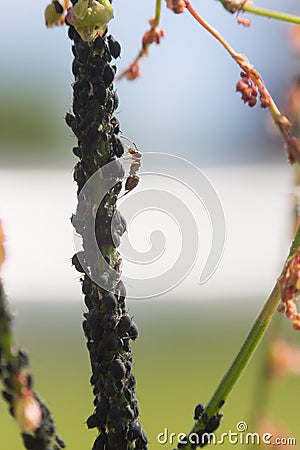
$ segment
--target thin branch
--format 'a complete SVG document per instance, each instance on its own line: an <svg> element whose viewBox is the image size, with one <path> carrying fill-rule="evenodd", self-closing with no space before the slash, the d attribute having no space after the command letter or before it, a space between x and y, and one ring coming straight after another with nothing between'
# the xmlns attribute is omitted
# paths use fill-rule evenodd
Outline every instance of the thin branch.
<svg viewBox="0 0 300 450"><path fill-rule="evenodd" d="M141 75L139 62L142 58L148 56L149 52L149 48L152 43L159 44L161 39L165 35L163 30L158 27L160 21L161 11L161 0L156 0L155 14L154 18L149 20L150 28L144 35L142 41L142 46L138 54L132 63L119 75L118 80L119 80L125 77L129 80L133 80L137 78Z"/></svg>
<svg viewBox="0 0 300 450"><path fill-rule="evenodd" d="M285 13L277 11L261 8L249 3L248 1L244 2L245 1L223 0L218 0L223 6L227 10L232 13L238 12L239 11L243 11L251 13L257 15L273 19L295 24L300 24L300 17L298 16Z"/></svg>
<svg viewBox="0 0 300 450"><path fill-rule="evenodd" d="M290 163L300 162L300 142L290 133L291 124L287 118L280 111L271 95L266 88L262 78L259 73L248 60L245 54L237 53L216 29L215 29L200 16L198 12L194 9L189 0L184 0L185 2L186 8L199 24L204 28L216 39L217 39L243 71L241 74L242 77L246 76L257 88L260 94L261 108L268 108L276 125L281 133L286 145L286 150ZM249 103L250 107L255 105Z"/></svg>

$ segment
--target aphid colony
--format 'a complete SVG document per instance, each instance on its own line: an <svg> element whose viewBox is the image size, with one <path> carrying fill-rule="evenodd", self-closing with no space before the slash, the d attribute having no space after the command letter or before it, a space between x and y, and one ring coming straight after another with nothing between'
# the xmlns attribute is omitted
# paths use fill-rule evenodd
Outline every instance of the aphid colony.
<svg viewBox="0 0 300 450"><path fill-rule="evenodd" d="M177 449L184 448L188 442L191 449L202 448L209 444L211 439L211 434L215 432L220 424L223 414L219 413L210 417L205 413L205 407L203 403L200 403L196 405L194 412L194 420L197 421L201 420L204 426L204 429L193 433L190 437L186 436L178 445ZM218 405L218 409L222 408L225 402L224 400L221 400Z"/></svg>
<svg viewBox="0 0 300 450"><path fill-rule="evenodd" d="M137 400L134 391L136 382L133 374L131 374L132 358L129 347L129 339L135 340L138 335L137 327L128 314L124 314L119 318L114 310L121 299L121 294L117 295L108 292L103 299L102 311L94 307L98 302L95 296L95 284L86 276L82 281L84 291L88 293L85 298L90 312L84 314L83 330L87 338L87 346L91 354L92 368L92 375L89 382L94 386L93 392L96 397L95 402L95 411L87 420L87 428L102 428L107 422L115 433L102 433L95 442L96 448L102 449L107 442L111 448L119 448L119 433L126 431L129 440L138 440L135 448L146 448L147 440L137 417L139 412ZM119 403L120 390L122 390L124 397L127 401ZM114 353L119 347L124 352L116 357ZM123 284L118 291L123 293L122 300L125 289Z"/></svg>
<svg viewBox="0 0 300 450"><path fill-rule="evenodd" d="M116 70L116 66L108 64L111 57L101 58L100 54L105 51L117 58L120 54L120 44L110 35L105 41L102 37L98 37L93 44L93 52L90 45L82 41L73 46L72 50L75 58L72 65L72 69L75 79L73 86L74 99L73 106L73 113L67 113L65 119L67 124L72 130L78 140L78 145L73 148L73 154L82 160L74 167L74 178L77 182L80 191L88 177L96 171L103 156L99 147L103 142L103 147L108 143L110 152L107 162L114 161L123 155L124 149L118 136L120 129L118 120L112 115L119 103L118 96L112 88L112 83ZM76 36L74 29L70 27L69 34ZM103 119L107 116L111 119L104 124Z"/></svg>
<svg viewBox="0 0 300 450"><path fill-rule="evenodd" d="M137 177L136 173L140 164L140 153L136 148L127 150L122 142L119 122L113 114L118 105L118 98L113 86L116 68L110 61L120 55L120 45L110 36L99 36L92 42L84 42L72 25L69 29L69 36L74 42L72 49L74 57L72 69L74 75L72 112L67 113L65 120L77 138L77 144L73 149L73 153L78 159L74 169L74 178L77 183L79 194L89 178L101 169L103 174L106 170L114 185L105 194L100 204L96 204L98 199L84 197L83 201L79 200L77 209L71 220L76 232L81 236L83 250L73 256L72 263L82 275L82 290L87 311L84 315L83 328L87 340L92 374L89 382L93 385L94 403L94 410L87 420L88 428L98 428L99 434L94 443L93 450L123 450L130 448L137 450L147 450L147 438L139 422L138 402L135 392L135 378L132 372L132 358L129 340L135 340L138 335L137 327L127 312L125 302L125 287L121 279L114 280L113 288L105 288L111 275L108 270L112 269L120 275L121 259L116 249L126 228L126 222L116 207L125 173L119 160L125 153L130 156L131 164L128 178L125 183L125 193L133 189L132 180L136 184ZM106 265L100 260L98 251L90 243L89 220L93 216L93 223L93 232ZM113 173L110 173L111 167L112 162ZM91 280L97 278L97 283Z"/></svg>
<svg viewBox="0 0 300 450"><path fill-rule="evenodd" d="M45 448L55 441L55 449L60 450L65 448L64 442L56 433L55 425L50 413L46 405L42 403L32 389L33 382L32 375L28 373L29 362L27 353L19 349L14 356L14 359L5 366L2 367L1 375L3 378L4 390L2 390L2 397L8 404L10 413L18 422L18 401L22 402L22 398L30 404L32 409L32 400L37 403L40 410L42 419L38 429L33 434L33 430L24 430L24 425L29 425L31 422L24 418L24 412L21 416L21 420L23 427L22 437L26 448L30 449ZM3 310L0 314L4 314Z"/></svg>
<svg viewBox="0 0 300 450"><path fill-rule="evenodd" d="M116 66L103 63L103 61L91 55L90 44L82 42L80 46L73 46L72 50L75 57L72 65L72 69L75 79L79 76L79 72L83 69L83 63L89 63L89 70L87 74L87 79L78 79L73 85L74 99L73 110L74 114L68 112L65 117L66 124L70 127L75 135L79 140L79 145L73 148L73 152L76 157L86 159L86 164L82 161L74 167L74 179L78 184L80 191L83 186L90 168L92 161L96 166L97 160L91 161L90 158L95 151L100 141L104 143L109 142L111 150L111 157L108 162L114 161L117 166L115 157L119 158L123 156L125 151L120 137L130 142L132 146L128 148L126 153L131 156L131 162L129 174L126 179L124 196L137 186L139 179L137 173L141 165L141 152L137 149L136 145L127 138L123 136L118 136L120 132L120 125L118 120L114 115L111 119L107 128L103 128L103 119L106 114L112 115L119 105L119 100L115 91L109 96L108 91L113 81L116 71ZM111 35L107 39L110 53L115 58L120 56L120 45ZM103 38L99 36L94 42L93 46L97 52L101 52L105 47ZM93 103L99 105L96 117L93 111L88 109L88 106L93 106ZM121 166L119 176L123 177ZM79 122L76 116L77 114L80 118ZM76 57L80 58L80 63Z"/></svg>

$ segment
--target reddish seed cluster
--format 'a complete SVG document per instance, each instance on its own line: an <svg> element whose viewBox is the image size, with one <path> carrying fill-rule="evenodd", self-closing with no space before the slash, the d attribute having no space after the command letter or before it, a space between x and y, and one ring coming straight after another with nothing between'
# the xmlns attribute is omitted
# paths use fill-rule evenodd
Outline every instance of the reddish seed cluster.
<svg viewBox="0 0 300 450"><path fill-rule="evenodd" d="M119 77L119 79L125 77L131 81L141 76L140 65L140 61L142 57L148 56L149 46L153 43L160 44L161 38L165 36L165 33L163 29L157 27L157 19L155 18L149 19L150 29L146 31L142 39L142 46L138 56L133 63L129 65L127 69L123 71Z"/></svg>
<svg viewBox="0 0 300 450"><path fill-rule="evenodd" d="M265 109L269 107L270 105L270 96L264 87L260 89L260 104L261 108Z"/></svg>
<svg viewBox="0 0 300 450"><path fill-rule="evenodd" d="M241 72L240 74L241 78L237 83L236 87L236 91L241 93L242 95L242 100L246 103L251 107L255 106L257 102L258 90L256 86L253 83L251 79L245 72Z"/></svg>
<svg viewBox="0 0 300 450"><path fill-rule="evenodd" d="M166 0L167 6L170 9L175 13L178 14L183 13L185 9L186 5L185 1L183 0Z"/></svg>
<svg viewBox="0 0 300 450"><path fill-rule="evenodd" d="M156 27L151 29L145 33L143 37L142 42L143 49L144 49L153 43L160 44L160 42L161 38L165 36L164 30L160 28Z"/></svg>
<svg viewBox="0 0 300 450"><path fill-rule="evenodd" d="M257 87L254 83L249 75L245 72L240 72L241 79L237 83L236 87L236 91L242 93L242 100L246 103L251 107L254 107L257 103L258 92L259 94L260 106L264 109L270 107L270 96L264 86Z"/></svg>
<svg viewBox="0 0 300 450"><path fill-rule="evenodd" d="M245 18L243 18L237 17L237 23L240 24L241 24L246 27L250 27L251 25L251 23L249 19Z"/></svg>
<svg viewBox="0 0 300 450"><path fill-rule="evenodd" d="M300 293L300 252L298 251L295 255L290 258L287 263L282 274L279 279L279 285L281 297L281 304L278 309L279 312L285 313L288 319L292 321L294 329L300 330L300 313L297 311L296 300L298 300Z"/></svg>
<svg viewBox="0 0 300 450"><path fill-rule="evenodd" d="M122 75L122 76L126 76L127 79L131 81L141 76L140 66L139 61L137 61L130 64L130 65Z"/></svg>
<svg viewBox="0 0 300 450"><path fill-rule="evenodd" d="M293 164L297 162L299 162L300 154L300 144L298 140L293 136L289 134L286 141L285 148L290 163Z"/></svg>

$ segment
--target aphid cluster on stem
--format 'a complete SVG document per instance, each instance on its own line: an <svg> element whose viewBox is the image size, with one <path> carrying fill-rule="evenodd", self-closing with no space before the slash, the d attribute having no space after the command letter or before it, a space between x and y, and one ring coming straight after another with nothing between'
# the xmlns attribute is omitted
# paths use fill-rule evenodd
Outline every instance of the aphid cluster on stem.
<svg viewBox="0 0 300 450"><path fill-rule="evenodd" d="M196 449L197 447L202 448L209 444L212 437L212 433L214 433L220 425L223 414L219 412L216 414L209 417L205 412L205 407L203 403L196 404L194 411L194 420L197 421L201 420L202 424L202 429L191 433L187 436L178 444L177 449L181 449L185 448L188 443L190 449ZM225 402L224 400L221 400L218 405L218 409L221 409Z"/></svg>
<svg viewBox="0 0 300 450"><path fill-rule="evenodd" d="M106 442L108 448L115 449L124 448L122 442L136 440L135 448L146 448L147 440L145 435L142 431L138 418L139 411L137 399L135 393L135 376L131 373L132 363L132 357L128 340L137 338L137 328L131 317L125 311L125 290L121 280L119 288L123 295L110 292L105 293L101 301L97 298L99 294L98 287L91 281L89 277L85 276L82 281L83 291L87 293L85 301L89 306L89 311L84 314L85 319L83 323L84 332L87 339L87 346L90 353L92 373L90 382L94 387L95 401L94 399L95 411L87 420L87 427L101 429L101 436L96 443Z"/></svg>
<svg viewBox="0 0 300 450"><path fill-rule="evenodd" d="M72 152L78 159L74 169L74 178L78 185L78 194L91 176L100 168L105 171L108 163L114 162L113 185L105 195L99 206L87 197L85 202L79 202L76 212L71 219L76 231L82 238L82 250L72 257L72 262L78 272L82 274L82 290L87 311L84 315L83 328L87 341L92 373L90 379L94 395L94 410L86 422L88 428L98 428L99 434L94 443L93 450L123 450L129 449L147 450L147 438L141 427L138 417L139 413L137 397L135 393L136 381L132 371L132 359L130 340L136 340L138 333L137 327L127 312L125 302L126 290L120 278L116 280L112 290L101 287L109 284L111 275L99 260L97 251L100 250L106 264L121 276L121 259L117 250L122 235L126 229L126 223L116 206L125 173L118 160L124 153L124 148L120 138L120 124L113 114L118 105L118 98L113 87L113 82L116 72L116 66L111 63L113 58L119 57L121 51L120 44L111 36L107 36L107 32L90 42L84 42L74 27L70 26L68 33L74 44L72 48L74 59L72 66L75 81L73 85L73 110L66 115L66 123L71 128L78 141ZM95 234L99 249L92 248L89 239L88 219L95 216Z"/></svg>

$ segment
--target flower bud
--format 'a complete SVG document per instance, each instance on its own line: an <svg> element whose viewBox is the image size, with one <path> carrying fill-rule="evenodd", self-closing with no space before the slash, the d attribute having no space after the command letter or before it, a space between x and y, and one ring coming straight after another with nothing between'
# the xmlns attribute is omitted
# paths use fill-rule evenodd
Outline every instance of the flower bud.
<svg viewBox="0 0 300 450"><path fill-rule="evenodd" d="M184 0L166 0L167 6L167 8L172 9L173 12L177 14L183 13L185 9L186 5Z"/></svg>
<svg viewBox="0 0 300 450"><path fill-rule="evenodd" d="M74 27L82 39L83 41L90 42L94 41L96 37L104 34L108 23L113 17L113 10L109 0L79 0L73 7L69 9L66 18L67 22Z"/></svg>
<svg viewBox="0 0 300 450"><path fill-rule="evenodd" d="M64 9L60 2L56 0L54 0L46 7L44 15L45 17L45 23L48 28L51 28L57 25L59 25L63 23L64 11Z"/></svg>
<svg viewBox="0 0 300 450"><path fill-rule="evenodd" d="M13 413L16 420L22 432L27 433L32 433L36 431L40 427L42 418L42 413L38 402L31 391L27 389L23 389L20 395L14 398L13 403Z"/></svg>

